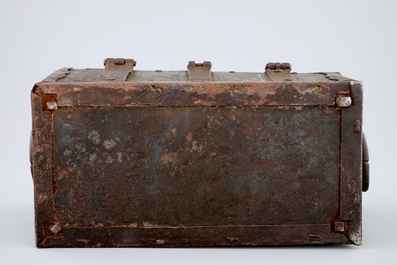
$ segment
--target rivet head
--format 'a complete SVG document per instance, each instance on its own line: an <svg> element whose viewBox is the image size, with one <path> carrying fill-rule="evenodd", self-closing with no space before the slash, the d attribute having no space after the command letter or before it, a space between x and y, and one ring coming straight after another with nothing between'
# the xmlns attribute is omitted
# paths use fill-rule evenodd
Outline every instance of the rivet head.
<svg viewBox="0 0 397 265"><path fill-rule="evenodd" d="M342 222L338 221L340 222L336 222L335 221L334 226L335 231L340 232L344 232L345 230L345 226L344 222Z"/></svg>
<svg viewBox="0 0 397 265"><path fill-rule="evenodd" d="M156 244L161 245L165 244L165 240L161 239L157 239L156 242Z"/></svg>
<svg viewBox="0 0 397 265"><path fill-rule="evenodd" d="M56 102L47 102L47 108L50 110L57 110L58 109L57 104Z"/></svg>
<svg viewBox="0 0 397 265"><path fill-rule="evenodd" d="M227 240L225 241L237 243L241 241L237 238L233 237L226 237L225 239Z"/></svg>
<svg viewBox="0 0 397 265"><path fill-rule="evenodd" d="M51 232L55 233L53 234L58 234L61 230L61 228L57 225L56 224L54 225L50 228Z"/></svg>
<svg viewBox="0 0 397 265"><path fill-rule="evenodd" d="M347 107L351 106L352 102L352 101L351 97L339 97L341 98L337 98L336 102L338 107Z"/></svg>

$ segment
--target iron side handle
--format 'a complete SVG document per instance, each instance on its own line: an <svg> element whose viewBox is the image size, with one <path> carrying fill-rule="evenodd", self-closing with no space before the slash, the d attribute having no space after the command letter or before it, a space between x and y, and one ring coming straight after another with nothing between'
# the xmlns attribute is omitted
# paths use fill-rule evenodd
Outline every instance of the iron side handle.
<svg viewBox="0 0 397 265"><path fill-rule="evenodd" d="M368 191L369 187L369 178L370 174L369 163L369 155L368 146L365 135L363 132L363 140L362 144L363 154L363 167L362 186L362 191L364 192Z"/></svg>

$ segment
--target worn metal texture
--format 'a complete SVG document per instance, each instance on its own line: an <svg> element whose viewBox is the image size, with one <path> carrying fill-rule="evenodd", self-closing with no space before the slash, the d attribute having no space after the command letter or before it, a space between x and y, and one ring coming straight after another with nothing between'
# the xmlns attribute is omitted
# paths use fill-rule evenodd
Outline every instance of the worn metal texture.
<svg viewBox="0 0 397 265"><path fill-rule="evenodd" d="M294 80L285 82L266 80L258 73L260 81L231 82L234 73L223 74L209 73L223 82L188 82L161 82L167 74L154 75L143 73L151 78L152 82L95 82L101 70L65 70L34 86L32 93L32 107L33 121L31 151L31 166L35 190L35 211L36 241L37 247L118 247L139 246L162 247L187 246L235 246L329 244L361 244L361 200L363 169L362 130L362 87L361 82L329 80L322 74L293 74ZM239 80L256 78L254 74L237 73ZM346 97L350 104L340 104Z"/></svg>
<svg viewBox="0 0 397 265"><path fill-rule="evenodd" d="M250 108L192 108L108 109L104 108L84 109L66 109L54 113L54 171L56 216L60 223L75 225L94 225L100 223L106 226L118 224L135 226L152 225L243 225L325 223L333 221L338 213L339 175L339 147L339 111L314 107L296 108Z"/></svg>
<svg viewBox="0 0 397 265"><path fill-rule="evenodd" d="M53 83L56 82L61 79L66 77L66 76L70 74L70 70L73 69L69 67L65 67L58 70L51 74L42 81L43 82Z"/></svg>
<svg viewBox="0 0 397 265"><path fill-rule="evenodd" d="M128 59L116 58L118 59L107 58L104 62L105 68L99 75L96 80L96 81L101 82L105 81L108 82L124 82L129 74L133 69L136 64L136 62L132 59Z"/></svg>
<svg viewBox="0 0 397 265"><path fill-rule="evenodd" d="M195 63L195 61L189 61L187 68L188 69L189 81L192 82L210 82L211 80L211 69L212 65L210 61L206 61L202 63Z"/></svg>
<svg viewBox="0 0 397 265"><path fill-rule="evenodd" d="M296 81L296 79L291 73L291 65L288 63L268 63L266 66L266 74L274 81Z"/></svg>
<svg viewBox="0 0 397 265"><path fill-rule="evenodd" d="M353 81L353 80L340 74L339 72L325 72L321 74L327 75L326 76L327 78L333 81Z"/></svg>
<svg viewBox="0 0 397 265"><path fill-rule="evenodd" d="M361 220L362 216L362 180L363 154L362 143L363 139L362 135L362 98L363 96L362 83L354 81L350 83L351 89L352 105L346 108L341 108L341 182L340 191L341 189L340 206L341 220L349 222L349 228L348 235L350 240L357 245L361 245L362 235L362 224ZM358 121L360 125L357 129L357 121Z"/></svg>
<svg viewBox="0 0 397 265"><path fill-rule="evenodd" d="M96 107L103 106L152 107L189 107L212 106L281 106L295 105L300 106L312 105L336 107L336 96L350 93L349 82L291 82L283 83L279 82L271 83L248 82L244 83L225 83L189 83L185 84L165 83L75 83L68 84L62 83L51 84L39 83L40 91L47 95L56 95L58 107Z"/></svg>
<svg viewBox="0 0 397 265"><path fill-rule="evenodd" d="M43 239L51 235L49 229L54 222L53 216L54 212L53 189L52 164L52 114L48 111L43 111L44 99L33 92L31 95L32 110L31 157L31 167L34 184L34 200L35 216L36 238L36 243L38 246Z"/></svg>
<svg viewBox="0 0 397 265"><path fill-rule="evenodd" d="M156 227L130 227L122 226L104 227L100 226L92 227L67 227L62 230L62 236L55 237L48 237L40 243L40 247L139 247L143 246L148 247L185 247L208 246L252 246L275 245L342 244L346 244L350 243L343 233L337 233L333 232L329 224L304 224L302 225L260 225L244 226L240 225L236 226L192 226L164 227L160 226Z"/></svg>

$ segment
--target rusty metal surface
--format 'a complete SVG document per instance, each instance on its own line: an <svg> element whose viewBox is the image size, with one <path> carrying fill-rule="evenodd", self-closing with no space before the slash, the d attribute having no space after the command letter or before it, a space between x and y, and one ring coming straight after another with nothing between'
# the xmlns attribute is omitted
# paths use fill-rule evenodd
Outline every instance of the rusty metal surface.
<svg viewBox="0 0 397 265"><path fill-rule="evenodd" d="M121 226L109 228L110 227L67 227L62 230L62 237L48 237L42 242L41 247L138 247L142 246L151 247L185 247L208 246L252 246L275 245L338 244L346 244L350 243L343 233L336 233L332 231L330 224L307 224L305 225L295 225L287 226L283 225L251 226L217 226L165 227L125 227Z"/></svg>
<svg viewBox="0 0 397 265"><path fill-rule="evenodd" d="M47 111L43 111L43 98L34 93L31 94L32 112L32 147L31 152L32 162L31 166L34 185L34 200L35 216L36 238L36 244L39 245L42 240L48 236L50 236L49 227L54 222L53 217L54 212L53 193L52 160L52 117L51 113Z"/></svg>
<svg viewBox="0 0 397 265"><path fill-rule="evenodd" d="M58 107L126 106L131 107L177 107L224 106L266 106L295 105L302 106L309 105L336 106L336 98L338 94L350 94L349 82L299 82L277 83L197 83L181 84L159 83L106 83L102 84L94 83L67 84L63 83L52 84L42 83L38 85L43 94L56 95Z"/></svg>
<svg viewBox="0 0 397 265"><path fill-rule="evenodd" d="M340 219L349 223L349 229L347 233L350 240L357 245L361 245L362 233L361 221L362 215L362 209L361 205L362 201L362 167L363 163L362 136L361 125L359 130L355 129L358 120L362 126L362 97L363 93L362 88L362 82L350 82L352 102L351 106L341 109L341 166L340 207Z"/></svg>
<svg viewBox="0 0 397 265"><path fill-rule="evenodd" d="M54 113L54 174L56 218L61 224L80 225L129 225L136 226L153 225L245 225L321 223L331 223L338 215L339 199L339 159L339 111L314 107L307 107L302 109L266 108L159 108L141 109L121 108L66 109Z"/></svg>
<svg viewBox="0 0 397 265"><path fill-rule="evenodd" d="M153 82L132 82L140 73L130 74L128 82L83 82L96 79L100 70L68 70L69 75L58 76L51 81L38 83L32 91L33 120L31 161L35 192L35 211L36 243L39 247L213 246L311 244L361 244L362 133L362 88L360 82L330 81L322 74L291 74L297 79L292 82L268 82L263 72L259 74L260 82L227 82L235 73L211 74L223 82L187 82L187 72L173 73L186 81L182 82L161 82L162 71ZM349 96L351 105L338 103L338 99ZM253 81L255 74L247 74L247 79ZM239 79L244 80L244 73L236 73Z"/></svg>

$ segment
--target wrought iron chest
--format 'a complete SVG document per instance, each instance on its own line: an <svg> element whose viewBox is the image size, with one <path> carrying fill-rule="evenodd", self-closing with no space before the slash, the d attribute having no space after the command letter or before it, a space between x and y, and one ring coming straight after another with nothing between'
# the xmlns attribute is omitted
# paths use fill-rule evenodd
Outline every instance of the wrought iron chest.
<svg viewBox="0 0 397 265"><path fill-rule="evenodd" d="M37 247L118 247L139 246L162 247L185 246L241 246L303 244L361 244L362 191L368 190L368 155L362 131L362 84L337 73L292 73L290 63L268 63L265 71L256 73L211 72L211 62L198 63L189 62L187 71L134 71L135 61L127 59L105 59L105 69L82 69L62 68L35 85L31 93L32 107L31 166L34 184L36 241Z"/></svg>

